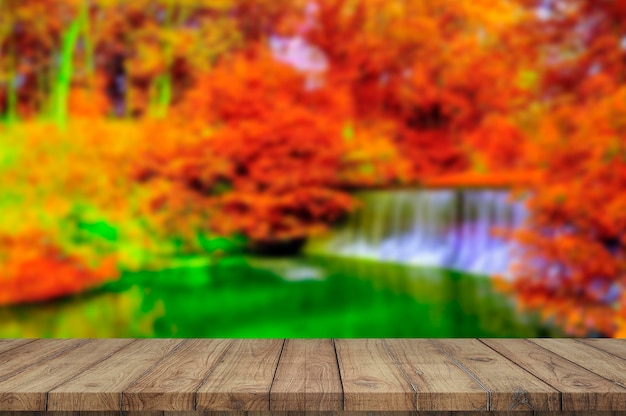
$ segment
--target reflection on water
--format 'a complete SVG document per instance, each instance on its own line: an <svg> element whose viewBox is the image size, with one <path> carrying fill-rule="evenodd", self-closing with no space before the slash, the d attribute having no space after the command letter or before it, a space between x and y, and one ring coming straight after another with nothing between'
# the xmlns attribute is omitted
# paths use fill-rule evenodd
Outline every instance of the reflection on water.
<svg viewBox="0 0 626 416"><path fill-rule="evenodd" d="M36 305L26 305L9 308L0 308L0 338L36 338L40 337L63 338L87 338L132 337L152 334L155 320L164 314L163 304L159 302L147 311L142 308L142 304L144 295L139 287L133 286L120 293L97 293Z"/></svg>
<svg viewBox="0 0 626 416"><path fill-rule="evenodd" d="M167 270L127 274L119 281L88 295L45 304L0 309L0 337L479 337L526 337L556 335L554 330L540 327L534 317L516 316L513 307L503 298L494 294L488 279L440 269L425 269L405 265L323 257L284 259L241 259L210 266L198 261Z"/></svg>

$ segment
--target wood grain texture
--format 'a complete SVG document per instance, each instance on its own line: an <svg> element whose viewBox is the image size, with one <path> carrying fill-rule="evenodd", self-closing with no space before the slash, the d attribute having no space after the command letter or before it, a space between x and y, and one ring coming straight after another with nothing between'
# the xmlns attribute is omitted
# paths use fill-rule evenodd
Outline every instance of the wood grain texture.
<svg viewBox="0 0 626 416"><path fill-rule="evenodd" d="M106 342L96 342L90 340L73 349L66 350L50 359L28 367L24 370L10 377L0 381L0 410L27 411L41 411L46 410L46 398L47 392L82 372L96 363L105 359L122 348L127 346L134 340L124 339L111 339Z"/></svg>
<svg viewBox="0 0 626 416"><path fill-rule="evenodd" d="M416 391L396 364L394 360L385 347L383 340L379 339L339 339L335 341L344 395L344 411L407 411L416 410Z"/></svg>
<svg viewBox="0 0 626 416"><path fill-rule="evenodd" d="M217 339L213 340L205 339L192 339L186 341L183 345L144 375L123 392L122 405L123 410L144 411L149 410L184 411L193 411L195 406L195 397L196 391L205 379L209 376L224 354L232 344L234 340Z"/></svg>
<svg viewBox="0 0 626 416"><path fill-rule="evenodd" d="M280 339L236 339L221 361L198 390L196 396L196 410L223 410L242 411L269 410L270 398L270 391L284 340Z"/></svg>
<svg viewBox="0 0 626 416"><path fill-rule="evenodd" d="M573 340L563 339L531 339L530 341L561 356L570 361L616 383L622 387L626 387L626 360L620 358L612 354L594 347Z"/></svg>
<svg viewBox="0 0 626 416"><path fill-rule="evenodd" d="M295 339L286 341L279 362L270 394L270 407L272 411L338 411L343 410L343 393L337 363L337 359L333 341L329 339Z"/></svg>
<svg viewBox="0 0 626 416"><path fill-rule="evenodd" d="M571 411L609 411L626 409L626 389L619 386L575 364L570 361L527 340L507 339L483 339L484 343L562 393L562 410Z"/></svg>
<svg viewBox="0 0 626 416"><path fill-rule="evenodd" d="M165 411L162 416L246 416L246 412L239 412L217 411Z"/></svg>
<svg viewBox="0 0 626 416"><path fill-rule="evenodd" d="M580 412L568 411L561 412L553 411L548 412L516 411L464 411L458 412L436 411L412 411L396 412L392 411L368 412L324 412L284 411L280 412L260 411L241 412L227 411L167 411L163 412L153 411L137 412L133 411L115 412L110 411L58 412L24 412L0 411L0 416L126 416L626 416L626 411L615 411Z"/></svg>
<svg viewBox="0 0 626 416"><path fill-rule="evenodd" d="M69 339L57 340L40 339L35 341L26 343L0 354L0 381L8 378L22 371L29 367L50 359L61 353L78 347L88 341L86 340Z"/></svg>
<svg viewBox="0 0 626 416"><path fill-rule="evenodd" d="M525 410L542 411L556 411L561 410L560 393L555 389L488 347L476 339L444 339L432 341L438 348L452 358L467 371L469 375L490 391L489 411L521 411Z"/></svg>
<svg viewBox="0 0 626 416"><path fill-rule="evenodd" d="M245 416L347 416L344 412L322 411L252 411L248 412L245 412ZM205 415L208 416L231 416L228 414L224 415ZM359 416L369 416L367 413L363 413ZM402 415L396 415L399 416L404 416Z"/></svg>
<svg viewBox="0 0 626 416"><path fill-rule="evenodd" d="M155 339L5 340L0 340L0 416L28 416L45 412L51 416L329 416L504 415L626 415L626 340L592 339L483 339L358 339L332 340L326 339L284 340Z"/></svg>
<svg viewBox="0 0 626 416"><path fill-rule="evenodd" d="M488 400L488 392L479 384L427 339L391 339L382 341L396 361L397 365L406 376L417 392L417 410L423 409L431 411L466 411L487 410Z"/></svg>
<svg viewBox="0 0 626 416"><path fill-rule="evenodd" d="M161 411L125 411L121 412L116 412L116 414L110 416L164 416L165 412ZM90 414L94 412L81 412L81 416L93 416ZM195 415L198 416L202 416L200 415Z"/></svg>
<svg viewBox="0 0 626 416"><path fill-rule="evenodd" d="M120 410L120 403L122 391L180 344L185 341L168 339L139 339L70 380L57 386L48 393L48 402L47 409L51 411L67 411L71 410L86 411L95 411ZM95 340L92 346L108 344L108 340Z"/></svg>
<svg viewBox="0 0 626 416"><path fill-rule="evenodd" d="M218 411L169 411L161 412L153 411L137 412L133 411L125 412L100 411L68 412L7 412L0 412L0 416L41 416L45 415L52 416L558 416L626 416L626 412L568 412L530 412L524 411L464 412L431 411L377 412L316 412L288 411L278 412L262 411L240 412Z"/></svg>
<svg viewBox="0 0 626 416"><path fill-rule="evenodd" d="M614 355L623 359L626 359L626 339L618 339L596 338L592 338L588 339L578 339L575 341L589 345Z"/></svg>
<svg viewBox="0 0 626 416"><path fill-rule="evenodd" d="M47 412L25 411L18 412L8 411L0 411L0 416L40 416L44 415L51 416L80 416L80 412ZM111 414L109 416L116 416ZM93 414L89 416L94 416Z"/></svg>
<svg viewBox="0 0 626 416"><path fill-rule="evenodd" d="M35 339L0 339L0 354L4 353L11 350L23 345L34 342L37 340Z"/></svg>

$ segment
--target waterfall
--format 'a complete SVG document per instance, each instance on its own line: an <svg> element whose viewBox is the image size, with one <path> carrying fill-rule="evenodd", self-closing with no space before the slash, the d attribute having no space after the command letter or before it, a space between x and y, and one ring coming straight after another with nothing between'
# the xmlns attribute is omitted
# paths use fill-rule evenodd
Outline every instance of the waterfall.
<svg viewBox="0 0 626 416"><path fill-rule="evenodd" d="M526 210L524 202L512 200L508 191L487 189L437 189L433 190L366 191L356 195L363 205L346 222L325 238L310 241L305 251L312 254L329 254L347 257L357 257L458 270L478 274L506 274L515 256L515 242L497 235L495 230L512 230L520 227L525 222Z"/></svg>

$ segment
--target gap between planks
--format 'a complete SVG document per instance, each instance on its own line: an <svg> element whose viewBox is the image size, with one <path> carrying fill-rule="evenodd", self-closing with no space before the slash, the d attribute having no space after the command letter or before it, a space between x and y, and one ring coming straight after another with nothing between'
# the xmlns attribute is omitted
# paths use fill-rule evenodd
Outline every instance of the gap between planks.
<svg viewBox="0 0 626 416"><path fill-rule="evenodd" d="M615 340L499 339L413 339L215 340L133 340L0 340L0 410L79 411L97 415L90 410L148 414L152 412L205 411L212 413L259 415L263 412L325 414L377 413L411 414L420 409L428 410L427 414L448 414L452 408L455 415L506 412L517 414L567 414L573 411L589 413L593 410L626 415L626 343ZM125 370L121 376L115 366ZM52 381L45 376L60 377ZM386 412L390 408L401 412ZM181 351L193 352L182 356Z"/></svg>

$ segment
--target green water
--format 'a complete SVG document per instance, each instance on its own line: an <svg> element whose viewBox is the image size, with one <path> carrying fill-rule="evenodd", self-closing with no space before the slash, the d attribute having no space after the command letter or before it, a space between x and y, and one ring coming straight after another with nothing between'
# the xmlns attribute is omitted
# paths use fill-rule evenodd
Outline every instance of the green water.
<svg viewBox="0 0 626 416"><path fill-rule="evenodd" d="M323 257L305 257L288 259L240 258L226 260L214 265L207 265L204 261L190 260L168 270L126 273L121 280L88 294L47 303L0 309L0 337L529 337L558 335L555 329L540 326L536 317L516 315L513 305L506 299L494 293L488 278L437 269L427 269L395 264Z"/></svg>

